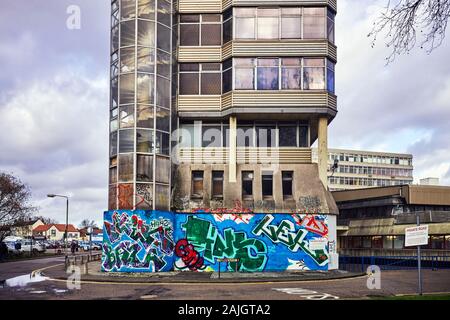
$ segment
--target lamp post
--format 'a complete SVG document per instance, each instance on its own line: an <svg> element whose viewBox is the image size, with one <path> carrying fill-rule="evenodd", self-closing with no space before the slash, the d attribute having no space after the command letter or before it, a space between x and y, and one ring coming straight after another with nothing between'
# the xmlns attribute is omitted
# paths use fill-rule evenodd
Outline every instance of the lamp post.
<svg viewBox="0 0 450 320"><path fill-rule="evenodd" d="M65 255L67 258L67 243L68 225L68 218L69 202L69 198L68 196L52 194L50 194L46 195L50 198L60 197L66 199L66 220L64 237L65 239Z"/></svg>

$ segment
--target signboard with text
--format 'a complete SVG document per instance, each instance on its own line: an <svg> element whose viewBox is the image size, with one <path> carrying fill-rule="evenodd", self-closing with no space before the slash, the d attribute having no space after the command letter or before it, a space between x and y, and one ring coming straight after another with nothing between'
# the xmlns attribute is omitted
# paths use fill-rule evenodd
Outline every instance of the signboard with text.
<svg viewBox="0 0 450 320"><path fill-rule="evenodd" d="M405 230L405 247L414 246L427 245L428 243L428 225L422 225L420 226L413 227L407 228Z"/></svg>

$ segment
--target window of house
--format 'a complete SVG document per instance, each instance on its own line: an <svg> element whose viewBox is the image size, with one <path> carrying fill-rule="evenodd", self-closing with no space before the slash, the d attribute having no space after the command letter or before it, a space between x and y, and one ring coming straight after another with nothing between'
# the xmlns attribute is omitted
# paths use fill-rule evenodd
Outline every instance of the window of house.
<svg viewBox="0 0 450 320"><path fill-rule="evenodd" d="M146 153L152 153L153 151L153 140L154 142L153 135L153 130L149 130L139 129L136 132L137 141L136 142L136 150L137 152Z"/></svg>
<svg viewBox="0 0 450 320"><path fill-rule="evenodd" d="M301 82L302 78L301 67L301 58L282 58L281 61L281 70L282 82L281 89L286 90L292 89L297 90L301 89Z"/></svg>
<svg viewBox="0 0 450 320"><path fill-rule="evenodd" d="M232 12L232 8L230 8L223 13L223 29L222 34L223 44L224 44L232 40L233 36L233 27Z"/></svg>
<svg viewBox="0 0 450 320"><path fill-rule="evenodd" d="M222 76L222 92L224 93L228 92L232 90L232 81L233 83L232 76L232 71L233 73L232 64L232 59L227 59L229 60L224 61L222 67L223 71Z"/></svg>
<svg viewBox="0 0 450 320"><path fill-rule="evenodd" d="M212 174L212 194L213 198L223 198L223 190L224 176L224 172L222 171L213 171Z"/></svg>
<svg viewBox="0 0 450 320"><path fill-rule="evenodd" d="M335 15L332 11L328 10L327 13L327 35L328 39L331 43L335 43Z"/></svg>
<svg viewBox="0 0 450 320"><path fill-rule="evenodd" d="M268 148L272 147L276 147L276 127L274 126L258 125L257 124L256 129L257 147L261 147L263 148L268 147Z"/></svg>
<svg viewBox="0 0 450 320"><path fill-rule="evenodd" d="M136 27L134 19L129 21L121 22L120 27L120 47L132 46L135 45L136 35L135 36L136 31Z"/></svg>
<svg viewBox="0 0 450 320"><path fill-rule="evenodd" d="M257 13L257 35L258 39L278 39L279 33L279 9L266 9L258 8Z"/></svg>
<svg viewBox="0 0 450 320"><path fill-rule="evenodd" d="M242 196L243 200L249 200L253 199L253 185L254 175L252 171L243 171L242 174Z"/></svg>
<svg viewBox="0 0 450 320"><path fill-rule="evenodd" d="M238 125L237 130L237 146L240 147L254 147L254 130L253 126L243 125Z"/></svg>
<svg viewBox="0 0 450 320"><path fill-rule="evenodd" d="M256 37L255 31L256 17L256 8L234 8L235 31L235 39L255 39Z"/></svg>
<svg viewBox="0 0 450 320"><path fill-rule="evenodd" d="M154 76L151 74L143 74L139 73L137 76L137 101L138 103L149 104L153 104L154 102ZM133 98L134 96L134 87L133 90ZM134 81L133 84L134 86Z"/></svg>
<svg viewBox="0 0 450 320"><path fill-rule="evenodd" d="M283 198L286 199L292 199L293 197L293 172L291 171L283 171L282 174L282 186Z"/></svg>
<svg viewBox="0 0 450 320"><path fill-rule="evenodd" d="M137 107L137 127L144 128L153 128L154 126L154 109L152 106L139 104Z"/></svg>
<svg viewBox="0 0 450 320"><path fill-rule="evenodd" d="M325 90L325 59L309 58L303 59L304 66L303 70L304 78L304 90Z"/></svg>
<svg viewBox="0 0 450 320"><path fill-rule="evenodd" d="M303 29L303 35L305 39L321 39L325 38L326 22L326 8L325 7L321 8L303 8L303 18L304 22Z"/></svg>
<svg viewBox="0 0 450 320"><path fill-rule="evenodd" d="M210 147L222 147L222 140L221 126L215 125L202 125L202 146L203 148Z"/></svg>
<svg viewBox="0 0 450 320"><path fill-rule="evenodd" d="M257 59L251 58L239 58L237 59L233 59L235 76L235 82L234 87L238 90L255 90L255 60Z"/></svg>
<svg viewBox="0 0 450 320"><path fill-rule="evenodd" d="M281 8L281 39L301 39L301 8Z"/></svg>
<svg viewBox="0 0 450 320"><path fill-rule="evenodd" d="M273 195L273 173L271 172L263 172L262 175L262 191L263 199L272 199Z"/></svg>
<svg viewBox="0 0 450 320"><path fill-rule="evenodd" d="M120 75L120 99L119 104L127 104L134 103L135 97L135 75L133 74L123 74L125 75Z"/></svg>
<svg viewBox="0 0 450 320"><path fill-rule="evenodd" d="M310 147L309 136L309 127L306 125L300 125L299 128L299 147L303 148Z"/></svg>
<svg viewBox="0 0 450 320"><path fill-rule="evenodd" d="M197 198L203 197L203 180L204 172L202 171L192 171L192 194L191 192L192 197Z"/></svg>
<svg viewBox="0 0 450 320"><path fill-rule="evenodd" d="M121 106L119 109L120 128L122 129L125 128L129 128L134 127L134 111L135 106L133 105L127 105L125 106Z"/></svg>
<svg viewBox="0 0 450 320"><path fill-rule="evenodd" d="M144 155L138 154L137 157L137 166L136 179L137 181L146 182L151 182L153 179L153 156L149 155Z"/></svg>
<svg viewBox="0 0 450 320"><path fill-rule="evenodd" d="M157 0L139 0L138 7L138 17L141 18L145 19L154 20L155 18L155 1Z"/></svg>
<svg viewBox="0 0 450 320"><path fill-rule="evenodd" d="M329 92L334 94L335 92L335 64L329 60L327 60L327 88Z"/></svg>
<svg viewBox="0 0 450 320"><path fill-rule="evenodd" d="M126 129L122 130L119 130L119 153L124 153L133 152L134 150L134 130L132 129Z"/></svg>
<svg viewBox="0 0 450 320"><path fill-rule="evenodd" d="M279 125L278 131L279 133L279 147L297 147L297 126L294 122L293 124L285 124Z"/></svg>
<svg viewBox="0 0 450 320"><path fill-rule="evenodd" d="M220 63L204 63L200 64L180 64L180 95L195 95L199 94L204 95L220 95L222 92L222 69Z"/></svg>
<svg viewBox="0 0 450 320"><path fill-rule="evenodd" d="M445 241L444 236L432 236L430 237L431 243L431 249L444 249L445 247Z"/></svg>
<svg viewBox="0 0 450 320"><path fill-rule="evenodd" d="M119 154L118 173L118 178L119 182L125 182L132 181L133 179L133 166L134 168L133 154L121 154L120 156Z"/></svg>
<svg viewBox="0 0 450 320"><path fill-rule="evenodd" d="M157 154L168 155L170 154L170 137L169 133L166 133L157 131L155 135L156 137L155 147L155 151Z"/></svg>
<svg viewBox="0 0 450 320"><path fill-rule="evenodd" d="M263 58L257 59L257 90L279 90L279 59Z"/></svg>
<svg viewBox="0 0 450 320"><path fill-rule="evenodd" d="M180 15L180 46L216 46L222 44L222 18L220 14L202 14L200 15Z"/></svg>

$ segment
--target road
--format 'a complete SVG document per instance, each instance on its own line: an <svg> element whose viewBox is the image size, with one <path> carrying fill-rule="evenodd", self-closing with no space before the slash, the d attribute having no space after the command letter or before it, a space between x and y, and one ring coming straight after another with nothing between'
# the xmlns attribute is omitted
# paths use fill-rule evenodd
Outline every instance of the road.
<svg viewBox="0 0 450 320"><path fill-rule="evenodd" d="M381 290L371 290L367 288L367 277L346 279L305 282L291 282L235 283L210 283L206 284L158 283L135 284L125 283L98 283L81 281L80 287L76 288L71 284L64 281L46 280L29 284L25 286L0 288L0 299L126 299L183 299L206 300L214 299L237 300L241 299L268 300L353 299L366 298L370 296L404 294L415 294L417 287L417 273L413 270L408 271L381 271ZM6 263L0 264L0 279L6 279L20 275L27 275L33 270L64 262L64 257L52 258ZM424 293L450 292L450 270L442 270L436 271L424 270L423 274L424 282Z"/></svg>

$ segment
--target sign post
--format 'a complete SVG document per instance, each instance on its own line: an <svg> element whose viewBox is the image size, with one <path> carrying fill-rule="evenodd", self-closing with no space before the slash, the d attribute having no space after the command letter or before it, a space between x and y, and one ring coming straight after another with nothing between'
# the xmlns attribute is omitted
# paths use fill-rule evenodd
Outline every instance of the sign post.
<svg viewBox="0 0 450 320"><path fill-rule="evenodd" d="M421 245L428 245L428 225L420 225L420 219L418 214L416 215L417 221L417 227L405 228L405 247L412 246L417 246L417 255L418 263L417 261L418 269L418 281L419 295L422 295L423 291L422 286L421 263Z"/></svg>

